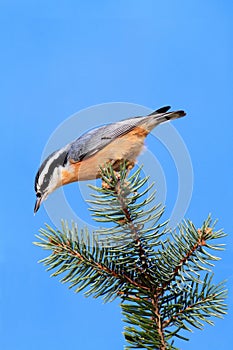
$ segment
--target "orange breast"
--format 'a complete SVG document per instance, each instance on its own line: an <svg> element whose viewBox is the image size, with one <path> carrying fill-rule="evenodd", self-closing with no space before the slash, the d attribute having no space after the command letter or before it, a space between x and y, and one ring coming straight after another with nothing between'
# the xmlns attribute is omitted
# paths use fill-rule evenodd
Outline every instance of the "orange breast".
<svg viewBox="0 0 233 350"><path fill-rule="evenodd" d="M100 174L99 168L110 161L128 160L133 163L135 162L137 157L143 149L144 141L145 137L148 135L148 131L140 127L136 127L130 132L125 135L114 140L109 144L91 157L84 159L79 162L74 162L70 161L70 163L67 168L62 170L62 185L75 181L90 180L98 178Z"/></svg>

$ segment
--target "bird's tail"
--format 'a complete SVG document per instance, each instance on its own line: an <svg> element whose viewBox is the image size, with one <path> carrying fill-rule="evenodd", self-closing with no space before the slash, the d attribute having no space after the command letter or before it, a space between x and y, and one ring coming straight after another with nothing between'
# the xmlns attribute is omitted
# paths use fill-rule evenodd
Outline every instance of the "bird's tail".
<svg viewBox="0 0 233 350"><path fill-rule="evenodd" d="M180 118L186 115L186 113L182 110L168 112L168 111L171 107L169 106L165 106L167 107L163 107L151 113L145 118L143 125L150 131L156 126L161 123L171 120L175 119Z"/></svg>
<svg viewBox="0 0 233 350"><path fill-rule="evenodd" d="M172 107L168 106L165 106L167 107L163 107L149 114L148 116L154 116L154 119L159 121L157 122L161 123L170 120L180 118L186 115L186 113L182 110L168 112L168 110Z"/></svg>

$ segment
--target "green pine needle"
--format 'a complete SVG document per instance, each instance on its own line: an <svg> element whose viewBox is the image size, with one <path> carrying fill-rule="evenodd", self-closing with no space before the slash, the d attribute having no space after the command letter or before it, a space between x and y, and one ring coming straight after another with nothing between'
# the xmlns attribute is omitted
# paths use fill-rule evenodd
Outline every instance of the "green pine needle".
<svg viewBox="0 0 233 350"><path fill-rule="evenodd" d="M54 229L48 225L36 236L38 241L34 244L52 253L40 261L52 272L51 276L60 276L60 281L67 284L77 292L84 291L85 296L101 297L105 302L120 298L122 311L126 325L124 334L127 345L124 349L157 349L164 350L171 349L175 350L174 339L178 338L188 340L183 334L184 330L191 332L195 329L202 329L206 323L212 325L214 317L221 318L227 313L227 307L225 301L227 294L223 281L216 285L213 281L213 271L214 263L220 259L214 252L223 250L222 240L227 235L221 230L215 230L216 222L212 221L210 215L198 229L190 220L183 221L174 232L169 232L167 222L160 222L165 209L154 203L156 192L152 192L153 184L148 185L148 177L141 179L141 167L128 177L127 163L123 162L117 174L109 164L101 169L103 183L103 187L89 186L93 191L92 198L89 202L91 214L94 220L108 226L99 228L96 232L91 234L87 229L81 231L74 223L70 228L67 222L63 221L61 230Z"/></svg>

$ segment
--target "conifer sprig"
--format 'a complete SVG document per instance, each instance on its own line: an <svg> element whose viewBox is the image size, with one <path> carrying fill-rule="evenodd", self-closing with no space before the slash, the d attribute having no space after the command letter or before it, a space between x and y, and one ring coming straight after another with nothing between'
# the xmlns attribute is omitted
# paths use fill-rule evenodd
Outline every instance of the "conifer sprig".
<svg viewBox="0 0 233 350"><path fill-rule="evenodd" d="M70 288L74 287L76 292L84 290L86 296L102 297L106 301L112 300L117 297L121 299L121 306L126 324L124 335L128 344L125 349L138 348L151 350L158 349L162 350L175 349L174 342L176 337L188 340L183 336L183 331L190 331L194 328L203 329L204 323L213 324L213 317L222 317L226 312L226 291L223 283L213 284L213 263L220 258L212 253L223 249L222 239L226 234L221 230L215 231L215 222L212 222L210 216L204 222L201 228L197 228L190 220L183 221L174 232L169 232L166 223L159 223L164 210L160 205L153 205L156 192L151 192L153 185L148 185L148 178L141 178L141 169L136 170L129 178L125 162L118 173L114 172L113 168L108 165L101 170L103 183L102 187L90 186L94 192L90 202L90 210L95 221L108 226L102 227L92 234L85 230L78 229L74 223L70 229L67 223L63 223L62 230L55 230L48 226L40 230L39 241L35 243L44 249L52 251L50 255L40 261L53 271L52 276L62 275L61 282L68 283Z"/></svg>

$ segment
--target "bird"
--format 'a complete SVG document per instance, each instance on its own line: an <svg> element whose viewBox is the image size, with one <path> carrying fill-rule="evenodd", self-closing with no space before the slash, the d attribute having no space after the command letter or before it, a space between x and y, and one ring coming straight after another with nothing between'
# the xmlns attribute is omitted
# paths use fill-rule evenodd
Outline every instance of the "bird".
<svg viewBox="0 0 233 350"><path fill-rule="evenodd" d="M101 177L101 170L106 164L111 163L115 171L119 170L122 161L126 161L130 169L135 165L137 158L143 149L146 136L158 125L167 121L179 118L186 115L184 110L170 111L171 106L164 106L145 116L136 116L113 123L97 127L87 132L68 144L52 153L44 160L36 174L35 179L36 202L34 208L34 213L36 213L42 204L53 191L62 186L76 181L93 180Z"/></svg>

